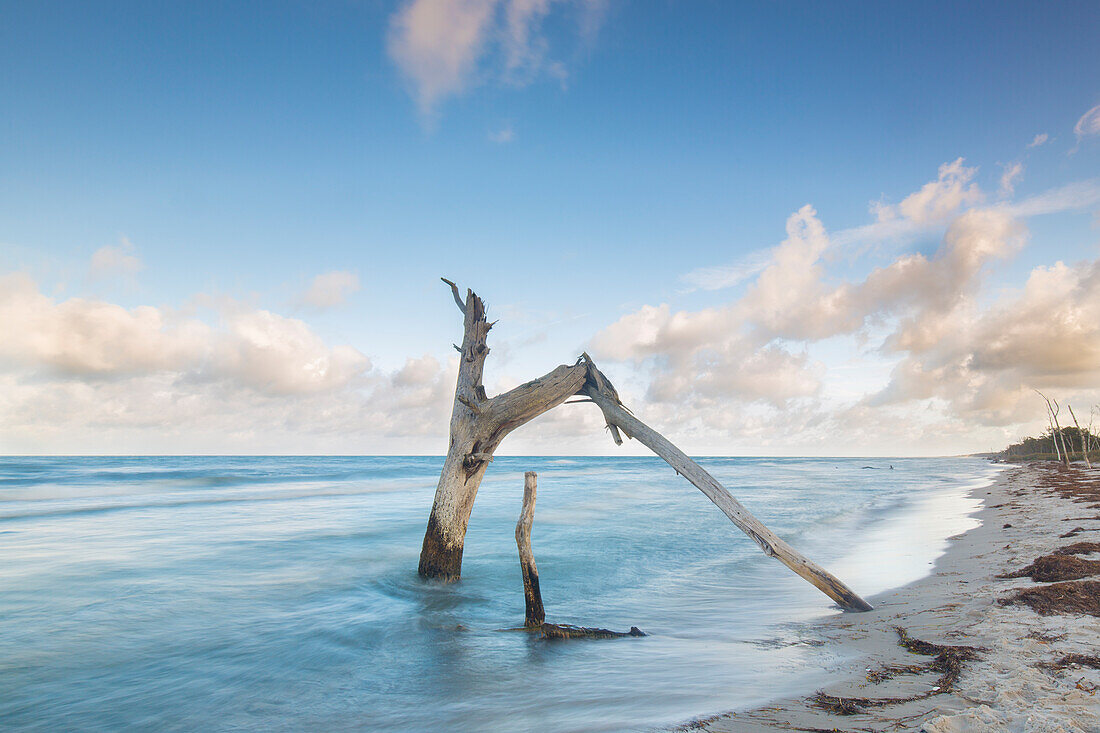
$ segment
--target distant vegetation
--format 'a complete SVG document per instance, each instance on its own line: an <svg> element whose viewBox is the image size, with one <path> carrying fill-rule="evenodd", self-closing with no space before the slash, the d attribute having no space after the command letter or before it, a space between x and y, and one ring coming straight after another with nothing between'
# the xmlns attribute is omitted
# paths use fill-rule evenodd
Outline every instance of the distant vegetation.
<svg viewBox="0 0 1100 733"><path fill-rule="evenodd" d="M1060 446L1055 446L1056 434L1048 429L1044 434L1038 437L1028 437L1021 441L1011 445L997 455L1005 460L1014 461L1043 460L1061 460ZM1085 428L1079 430L1075 427L1061 428L1057 439L1072 447L1069 456L1071 460L1082 460L1081 445L1082 438L1088 446L1089 459L1093 462L1100 462L1100 440Z"/></svg>

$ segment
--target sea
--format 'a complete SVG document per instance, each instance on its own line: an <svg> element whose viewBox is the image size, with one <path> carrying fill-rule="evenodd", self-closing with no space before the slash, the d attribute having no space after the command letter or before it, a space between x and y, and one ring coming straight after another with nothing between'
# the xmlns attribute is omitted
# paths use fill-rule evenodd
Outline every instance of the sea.
<svg viewBox="0 0 1100 733"><path fill-rule="evenodd" d="M757 706L777 697L813 691L844 651L814 642L813 621L842 612L824 595L762 552L702 494L656 457L497 457L485 475L469 525L461 581L446 585L417 576L418 555L443 458L436 457L4 457L0 458L0 729L38 731L658 731L706 715ZM980 488L994 480L999 466L978 458L711 458L698 460L773 531L868 599L927 575L951 537L977 525ZM646 637L546 641L523 631L524 599L514 535L526 471L538 472L538 493L532 539L548 621L625 631L637 625Z"/></svg>

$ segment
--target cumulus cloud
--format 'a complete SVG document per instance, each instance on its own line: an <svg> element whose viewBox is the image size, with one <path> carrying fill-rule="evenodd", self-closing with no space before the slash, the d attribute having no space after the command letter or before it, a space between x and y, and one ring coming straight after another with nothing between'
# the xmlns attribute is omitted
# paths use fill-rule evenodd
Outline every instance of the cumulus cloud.
<svg viewBox="0 0 1100 733"><path fill-rule="evenodd" d="M134 253L134 248L131 242L123 236L118 245L110 245L102 247L93 253L90 264L90 273L93 277L100 278L118 275L133 275L143 267L141 261Z"/></svg>
<svg viewBox="0 0 1100 733"><path fill-rule="evenodd" d="M801 440L817 434L824 440L853 421L870 433L904 414L925 445L946 446L943 436L978 427L1007 440L1006 427L1034 417L1027 403L1030 386L1086 390L1100 381L1100 263L1035 269L1022 292L990 307L984 284L990 268L1024 248L1029 234L1022 217L1090 206L1098 200L1100 186L1087 180L1020 201L981 207L981 193L970 181L974 173L958 160L941 167L938 178L876 218L881 221L942 221L946 229L934 253L907 252L853 280L834 277L826 254L836 246L812 207L805 206L788 218L786 237L740 295L725 304L696 311L675 310L668 304L643 306L602 330L589 344L598 359L632 364L647 374L649 405L680 429L725 430L742 438L765 425L786 431L789 416L799 414ZM812 356L810 347L843 337L852 348L873 337L868 347L895 366L879 387L865 386L862 399L847 406L826 403L827 368ZM911 404L928 402L928 420L914 418Z"/></svg>
<svg viewBox="0 0 1100 733"><path fill-rule="evenodd" d="M59 302L43 294L27 274L17 273L0 277L0 319L5 325L0 343L0 360L7 365L32 370L42 375L117 378L166 373L197 381L234 381L237 385L273 394L307 393L346 386L371 367L365 355L348 346L328 347L304 322L266 311L241 308L224 314L218 327L156 307L145 306L129 309L99 300L73 298Z"/></svg>
<svg viewBox="0 0 1100 733"><path fill-rule="evenodd" d="M0 276L0 440L7 450L101 450L113 452L192 450L356 451L377 453L380 444L421 451L425 437L444 441L456 363L443 364L430 356L410 359L393 373L375 368L368 357L350 345L328 345L305 322L260 309L225 302L210 321L151 305L129 308L98 300L75 298L60 301L43 294L29 275L14 273Z"/></svg>
<svg viewBox="0 0 1100 733"><path fill-rule="evenodd" d="M409 81L422 114L429 117L443 99L461 93L477 82L479 74L484 73L513 85L524 86L544 73L561 80L566 73L564 63L549 59L550 44L541 27L555 5L568 6L579 12L581 35L591 35L602 16L603 0L408 0L391 17L388 45L389 55ZM482 64L489 57L491 62Z"/></svg>
<svg viewBox="0 0 1100 733"><path fill-rule="evenodd" d="M343 305L349 296L360 289L360 283L358 275L352 272L344 271L332 271L315 276L309 286L299 299L302 304L317 309L325 309Z"/></svg>

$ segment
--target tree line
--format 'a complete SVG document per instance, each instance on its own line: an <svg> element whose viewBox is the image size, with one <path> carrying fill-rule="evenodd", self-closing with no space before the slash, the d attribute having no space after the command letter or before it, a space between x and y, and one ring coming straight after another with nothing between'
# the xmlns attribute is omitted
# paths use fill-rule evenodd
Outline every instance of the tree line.
<svg viewBox="0 0 1100 733"><path fill-rule="evenodd" d="M1058 460L1068 467L1071 461L1081 459L1090 469L1093 460L1100 458L1100 443L1093 426L1100 412L1100 405L1092 405L1088 422L1083 428L1070 404L1065 405L1073 425L1063 425L1062 407L1056 398L1050 397L1036 390L1045 403L1049 427L1038 437L1028 437L1007 447L1000 455L1005 459L1014 461L1031 460Z"/></svg>

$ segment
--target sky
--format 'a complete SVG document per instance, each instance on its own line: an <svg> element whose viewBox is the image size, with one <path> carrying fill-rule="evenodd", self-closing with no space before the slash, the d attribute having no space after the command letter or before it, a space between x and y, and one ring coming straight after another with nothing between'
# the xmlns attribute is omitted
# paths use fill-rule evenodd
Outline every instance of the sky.
<svg viewBox="0 0 1100 733"><path fill-rule="evenodd" d="M705 455L940 455L992 450L1046 427L1039 389L1072 406L1083 424L1100 400L1100 11L1097 3L858 3L578 0L335 0L329 2L0 2L0 454L440 454L445 452L461 321L442 276L482 295L494 320L485 384L492 395L590 353L637 414L690 453ZM509 435L502 454L644 454L640 445L614 446L593 406L569 404Z"/></svg>

